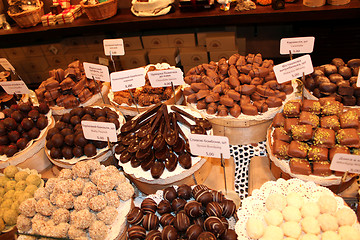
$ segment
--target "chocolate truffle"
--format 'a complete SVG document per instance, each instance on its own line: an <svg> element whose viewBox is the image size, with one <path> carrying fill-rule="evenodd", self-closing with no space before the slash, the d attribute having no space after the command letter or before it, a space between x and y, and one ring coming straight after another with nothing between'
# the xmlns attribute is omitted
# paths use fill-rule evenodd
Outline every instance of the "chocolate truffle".
<svg viewBox="0 0 360 240"><path fill-rule="evenodd" d="M20 138L20 133L17 131L10 131L8 134L8 139L12 142L14 143L15 142Z"/></svg>
<svg viewBox="0 0 360 240"><path fill-rule="evenodd" d="M141 204L141 208L144 213L155 213L157 209L157 205L155 201L153 199L149 198L145 198Z"/></svg>
<svg viewBox="0 0 360 240"><path fill-rule="evenodd" d="M160 219L160 224L164 227L168 225L173 225L174 221L175 221L175 217L170 213L166 213L162 215Z"/></svg>
<svg viewBox="0 0 360 240"><path fill-rule="evenodd" d="M45 128L46 128L47 124L48 126L48 121L46 117L41 117L37 120L36 124L36 127L41 130Z"/></svg>
<svg viewBox="0 0 360 240"><path fill-rule="evenodd" d="M213 216L220 217L222 215L222 211L223 211L220 204L217 202L212 202L208 203L206 207L206 211L205 211L208 217L209 216Z"/></svg>
<svg viewBox="0 0 360 240"><path fill-rule="evenodd" d="M201 203L200 203L196 201L190 201L185 204L184 209L186 213L189 217L195 218L200 217L203 213L205 211L203 211Z"/></svg>
<svg viewBox="0 0 360 240"><path fill-rule="evenodd" d="M94 144L90 143L89 142L86 146L85 144L84 150L84 154L88 157L92 157L96 155L96 148Z"/></svg>
<svg viewBox="0 0 360 240"><path fill-rule="evenodd" d="M161 236L161 232L158 230L151 230L151 232L150 230L146 236L145 240L162 240Z"/></svg>
<svg viewBox="0 0 360 240"><path fill-rule="evenodd" d="M64 113L66 114L62 115L60 120L63 122L68 123L70 123L70 120L72 116L70 113Z"/></svg>
<svg viewBox="0 0 360 240"><path fill-rule="evenodd" d="M56 147L54 147L50 150L50 154L51 158L56 159L61 159L62 157L61 149Z"/></svg>
<svg viewBox="0 0 360 240"><path fill-rule="evenodd" d="M230 229L226 229L224 233L221 235L221 239L224 240L237 240L237 235L235 231L236 230Z"/></svg>
<svg viewBox="0 0 360 240"><path fill-rule="evenodd" d="M18 125L14 119L12 118L5 118L3 121L5 127L10 130L14 130L17 129L17 125Z"/></svg>
<svg viewBox="0 0 360 240"><path fill-rule="evenodd" d="M127 232L128 232L128 236L130 240L145 239L146 234L146 230L141 226L135 225L131 227L130 227Z"/></svg>
<svg viewBox="0 0 360 240"><path fill-rule="evenodd" d="M79 133L81 134L77 134L74 139L75 146L76 145L82 147L86 147L84 146L88 144L88 140L84 137L83 133Z"/></svg>
<svg viewBox="0 0 360 240"><path fill-rule="evenodd" d="M172 209L170 202L166 200L161 200L157 207L157 210L160 215L163 215L165 213L169 213L173 210Z"/></svg>
<svg viewBox="0 0 360 240"><path fill-rule="evenodd" d="M11 118L13 118L16 122L20 123L21 122L23 118L23 114L19 111L15 111L11 113Z"/></svg>
<svg viewBox="0 0 360 240"><path fill-rule="evenodd" d="M73 131L69 128L65 128L61 130L60 133L61 134L65 137L68 135L73 134Z"/></svg>
<svg viewBox="0 0 360 240"><path fill-rule="evenodd" d="M5 153L7 157L12 157L18 150L18 149L16 145L10 145L6 147L5 146L4 153Z"/></svg>
<svg viewBox="0 0 360 240"><path fill-rule="evenodd" d="M197 185L192 189L192 193L194 197L195 197L198 192L206 190L210 190L209 189L206 185Z"/></svg>
<svg viewBox="0 0 360 240"><path fill-rule="evenodd" d="M190 220L189 218L184 211L181 211L177 213L175 217L174 225L177 230L181 232L185 232L190 225Z"/></svg>
<svg viewBox="0 0 360 240"><path fill-rule="evenodd" d="M185 203L186 205L186 200L179 198L177 198L173 200L171 204L172 209L174 212L178 212L183 209L184 209Z"/></svg>
<svg viewBox="0 0 360 240"><path fill-rule="evenodd" d="M55 135L57 133L59 133L59 130L56 128L52 128L50 129L49 129L47 133L46 140L50 140L54 134ZM31 129L30 127L29 131Z"/></svg>
<svg viewBox="0 0 360 240"><path fill-rule="evenodd" d="M144 216L142 224L145 229L149 231L152 230L157 230L159 225L159 220L157 216L153 213L148 213Z"/></svg>
<svg viewBox="0 0 360 240"><path fill-rule="evenodd" d="M167 225L167 227L166 225L162 231L162 240L177 240L178 238L178 231L171 225Z"/></svg>
<svg viewBox="0 0 360 240"><path fill-rule="evenodd" d="M74 126L80 123L81 121L80 117L76 115L74 117L73 115L70 119L70 123Z"/></svg>
<svg viewBox="0 0 360 240"><path fill-rule="evenodd" d="M198 237L203 230L202 229L199 225L195 224L191 225L186 231L186 235L188 240L197 240Z"/></svg>
<svg viewBox="0 0 360 240"><path fill-rule="evenodd" d="M203 232L198 236L197 240L215 240L217 239L213 233L206 231L204 232Z"/></svg>
<svg viewBox="0 0 360 240"><path fill-rule="evenodd" d="M64 140L65 144L67 144L69 146L73 146L74 140L74 135L72 134L68 134L70 135L65 136Z"/></svg>
<svg viewBox="0 0 360 240"><path fill-rule="evenodd" d="M190 199L192 190L191 191L191 187L189 185L183 184L184 185L180 185L177 190L177 194L179 198L182 198L186 200Z"/></svg>
<svg viewBox="0 0 360 240"><path fill-rule="evenodd" d="M69 146L64 146L61 151L64 158L67 159L71 159L73 158L73 154L72 150L74 150Z"/></svg>
<svg viewBox="0 0 360 240"><path fill-rule="evenodd" d="M62 146L64 141L64 138L62 134L58 133L54 134L51 138L51 142L53 143L53 146L58 148Z"/></svg>
<svg viewBox="0 0 360 240"><path fill-rule="evenodd" d="M27 141L29 140L25 138L21 138L17 140L16 144L19 150L20 149L24 149L29 141Z"/></svg>
<svg viewBox="0 0 360 240"><path fill-rule="evenodd" d="M36 122L40 116L40 114L38 110L34 110L35 109L31 110L28 114L28 117L32 119L32 120Z"/></svg>
<svg viewBox="0 0 360 240"><path fill-rule="evenodd" d="M29 102L24 102L26 103L21 103L18 105L19 109L20 110L24 112L28 112L31 111L32 107L31 103Z"/></svg>
<svg viewBox="0 0 360 240"><path fill-rule="evenodd" d="M73 149L73 154L75 157L79 157L83 156L83 148L79 147L80 146L75 146Z"/></svg>
<svg viewBox="0 0 360 240"><path fill-rule="evenodd" d="M232 200L226 199L221 203L220 203L222 207L222 215L227 218L229 218L234 214L236 210L236 206L234 202Z"/></svg>
<svg viewBox="0 0 360 240"><path fill-rule="evenodd" d="M211 216L206 219L205 218L204 225L204 229L207 231L212 232L215 236L219 237L225 230L225 228L223 224L219 218L214 216Z"/></svg>
<svg viewBox="0 0 360 240"><path fill-rule="evenodd" d="M151 168L151 174L154 179L159 179L162 174L165 168L165 166L163 162L161 161L155 161L152 167Z"/></svg>
<svg viewBox="0 0 360 240"><path fill-rule="evenodd" d="M127 216L127 222L132 225L140 225L142 222L144 216L140 208L136 207L135 207L131 209Z"/></svg>
<svg viewBox="0 0 360 240"><path fill-rule="evenodd" d="M211 202L213 198L212 194L208 191L201 191L203 192L199 192L195 197L196 201L197 201L201 202L203 206L205 206L210 202Z"/></svg>
<svg viewBox="0 0 360 240"><path fill-rule="evenodd" d="M28 132L30 138L33 139L34 139L38 138L40 134L40 130L38 128L34 127Z"/></svg>
<svg viewBox="0 0 360 240"><path fill-rule="evenodd" d="M9 144L9 139L7 135L3 135L5 136L0 136L0 145L5 145Z"/></svg>
<svg viewBox="0 0 360 240"><path fill-rule="evenodd" d="M177 193L175 189L173 188L175 187L170 186L172 187L168 187L163 190L163 198L169 201L170 202L172 202L176 197L177 199Z"/></svg>
<svg viewBox="0 0 360 240"><path fill-rule="evenodd" d="M229 227L229 222L228 222L226 217L222 216L221 215L220 219L226 229Z"/></svg>
<svg viewBox="0 0 360 240"><path fill-rule="evenodd" d="M224 196L221 192L214 190L211 191L213 197L213 201L216 202L220 203L221 202L224 200Z"/></svg>
<svg viewBox="0 0 360 240"><path fill-rule="evenodd" d="M40 102L38 111L42 114L47 114L49 111L50 110L48 105L45 103L41 103Z"/></svg>

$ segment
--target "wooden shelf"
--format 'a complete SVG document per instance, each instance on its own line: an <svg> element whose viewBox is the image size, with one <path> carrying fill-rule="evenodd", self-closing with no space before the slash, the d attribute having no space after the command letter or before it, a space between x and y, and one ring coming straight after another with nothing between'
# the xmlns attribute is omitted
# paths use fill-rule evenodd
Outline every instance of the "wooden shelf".
<svg viewBox="0 0 360 240"><path fill-rule="evenodd" d="M5 46L11 42L14 43L24 41L24 39L37 39L35 38L49 39L60 36L66 36L74 34L90 34L98 32L113 32L113 31L126 33L144 31L148 30L173 29L199 27L229 26L236 25L259 24L281 23L283 24L301 22L326 21L347 21L358 20L360 17L360 0L352 0L349 4L340 6L325 5L321 7L313 8L305 6L301 2L286 4L285 9L279 10L274 10L269 6L258 6L255 10L240 12L235 11L234 6L228 12L220 11L219 6L209 10L198 12L181 12L178 7L175 7L175 11L164 16L152 17L137 17L133 15L129 9L119 9L117 15L107 20L95 22L90 22L85 14L70 24L58 25L50 27L45 27L40 24L34 27L26 29L22 29L13 23L11 30L0 30L0 43Z"/></svg>

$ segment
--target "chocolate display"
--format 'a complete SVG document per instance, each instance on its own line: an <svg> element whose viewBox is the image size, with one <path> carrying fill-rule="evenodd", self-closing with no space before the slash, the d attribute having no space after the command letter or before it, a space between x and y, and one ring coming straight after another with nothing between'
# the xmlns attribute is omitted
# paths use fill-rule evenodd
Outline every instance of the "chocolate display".
<svg viewBox="0 0 360 240"><path fill-rule="evenodd" d="M257 115L268 111L268 109L281 106L287 95L293 92L292 83L278 84L274 73L272 69L273 65L273 60L263 60L261 54L249 54L245 57L238 54L234 54L227 60L223 57L218 63L212 62L194 67L188 71L184 80L189 86L184 88L184 94L188 103L195 104L199 110L204 109L209 114L215 114L218 116L227 116L230 112L230 115L236 118L242 113L246 115Z"/></svg>
<svg viewBox="0 0 360 240"><path fill-rule="evenodd" d="M18 152L26 148L29 142L38 138L42 130L44 130L49 125L49 120L46 115L49 111L49 108L46 103L42 103L38 106L33 106L31 103L27 102L13 105L9 108L2 110L2 112L6 117L0 121L0 155L6 155L6 157L11 157Z"/></svg>
<svg viewBox="0 0 360 240"><path fill-rule="evenodd" d="M234 230L229 228L229 219L233 217L236 211L235 203L231 200L226 199L222 193L215 190L208 189L208 187L204 185L189 186L185 184L178 187L168 187L162 191L163 198L158 204L149 196L143 200L140 207L134 207L128 214L127 219L130 226L128 230L128 235L129 239L156 239L223 239L238 239ZM182 209L173 209L169 212L162 209L170 203L165 198L169 197L170 192L172 202L184 201L185 205ZM205 204L195 200L196 198L195 194L199 196L205 195L210 194L211 200ZM180 197L184 191L185 188L190 197L186 200ZM152 209L158 209L155 213L148 213L150 204ZM156 227L159 221L162 227ZM136 228L141 236L136 234ZM156 238L161 232L161 238ZM144 216L143 221L139 220ZM155 194L158 196L161 192Z"/></svg>
<svg viewBox="0 0 360 240"><path fill-rule="evenodd" d="M55 106L63 107L67 109L75 108L81 104L86 102L95 94L99 92L102 86L102 82L100 80L96 85L93 79L86 79L84 69L82 64L79 60L69 64L67 69L54 69L49 72L49 78L42 82L39 87L35 92L39 102L45 101L51 106Z"/></svg>
<svg viewBox="0 0 360 240"><path fill-rule="evenodd" d="M354 106L360 104L360 88L356 86L357 77L359 72L360 59L352 59L345 63L342 59L338 58L334 58L331 62L332 63L319 66L314 68L314 72L311 74L306 76L304 84L307 90L317 98L332 96L336 98L336 100L342 103L346 106Z"/></svg>
<svg viewBox="0 0 360 240"><path fill-rule="evenodd" d="M140 167L145 171L150 171L152 178L156 179L160 178L163 173L165 168L170 172L174 171L179 165L184 169L190 169L192 166L192 155L190 154L187 137L179 125L179 123L189 128L192 133L202 134L206 134L206 131L211 129L211 124L204 119L196 118L190 116L184 111L178 107L174 106L171 107L172 112L168 113L168 109L165 104L159 103L152 107L147 111L136 118L124 124L121 128L121 136L120 141L115 148L115 152L119 155L119 162L123 164L130 162L132 168ZM165 199L172 203L172 200L176 198L174 190L171 191ZM184 118L190 118L195 121L196 125L192 125ZM185 199L189 193L185 190L180 192Z"/></svg>
<svg viewBox="0 0 360 240"><path fill-rule="evenodd" d="M117 130L120 127L119 116L116 112L108 107L99 108L97 107L78 107L71 110L70 113L66 113L61 116L60 120L56 122L54 128L50 129L49 130L46 137L46 151L49 151L50 158L57 159L67 159L78 158L85 155L88 158L96 156L98 150L107 147L107 142L91 140L87 140L84 136L81 125L82 120L105 122L114 122Z"/></svg>
<svg viewBox="0 0 360 240"><path fill-rule="evenodd" d="M318 101L314 100L296 100L288 102L284 106L284 111L275 116L272 130L271 149L273 155L280 159L285 160L290 159L289 166L292 173L297 174L307 175L311 174L319 176L328 176L335 174L330 169L330 164L336 152L337 153L358 154L358 150L360 146L360 139L358 134L359 128L359 112L356 108L345 111L342 104L331 97L327 98L323 98ZM284 127L281 125L284 121Z"/></svg>

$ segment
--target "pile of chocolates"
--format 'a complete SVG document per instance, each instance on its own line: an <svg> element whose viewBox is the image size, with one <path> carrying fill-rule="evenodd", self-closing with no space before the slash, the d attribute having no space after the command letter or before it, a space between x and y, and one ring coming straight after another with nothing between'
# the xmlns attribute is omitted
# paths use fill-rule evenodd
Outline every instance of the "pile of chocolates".
<svg viewBox="0 0 360 240"><path fill-rule="evenodd" d="M171 240L184 239L193 240L202 239L213 240L217 239L230 240L237 240L237 233L232 229L230 229L228 219L235 215L236 207L235 203L231 200L226 199L222 193L215 190L210 190L206 185L197 185L192 188L186 184L178 186L177 191L173 186L163 189L163 199L157 204L153 199L149 197L143 200L140 207L134 207L127 216L127 220L129 224L128 235L129 239L154 239ZM158 226L161 225L162 229Z"/></svg>
<svg viewBox="0 0 360 240"><path fill-rule="evenodd" d="M314 72L311 74L306 76L304 85L314 96L318 98L330 96L334 96L338 102L342 102L346 106L351 106L360 105L360 88L356 86L357 78L359 73L360 59L351 59L346 63L340 58L334 58L329 65L327 64L314 68Z"/></svg>
<svg viewBox="0 0 360 240"><path fill-rule="evenodd" d="M120 105L122 104L126 104L129 106L136 103L134 103L129 91L131 91L137 104L143 107L152 105L161 102L165 101L169 99L173 96L173 91L171 87L165 87L153 88L150 84L149 78L146 72L145 79L145 86L129 90L120 91L114 93L114 102ZM150 66L148 71L157 71L156 66Z"/></svg>
<svg viewBox="0 0 360 240"><path fill-rule="evenodd" d="M356 109L345 111L343 109L343 104L330 97L318 100L291 101L285 104L283 112L276 115L272 124L273 129L272 138L272 153L280 159L289 160L290 171L295 174L325 176L329 176L333 174L340 177L343 173L337 172L333 172L330 168L331 161L336 153L354 154L359 155L360 151L359 124L360 112Z"/></svg>
<svg viewBox="0 0 360 240"><path fill-rule="evenodd" d="M117 130L120 127L119 116L115 111L107 107L100 108L90 107L78 107L73 109L68 113L63 114L60 120L56 122L54 128L49 129L46 138L46 147L50 152L50 157L54 159L67 159L78 158L84 155L87 157L94 157L97 153L97 149L101 149L107 147L108 143L104 141L89 140L85 138L82 128L81 122L82 120L114 123Z"/></svg>
<svg viewBox="0 0 360 240"><path fill-rule="evenodd" d="M263 60L261 54L249 54L245 57L238 54L234 54L227 61L224 57L217 63L213 62L197 66L189 70L184 80L190 86L185 88L183 93L187 96L187 102L196 105L199 110L206 110L207 114L215 114L219 116L226 116L229 114L234 117L238 117L242 113L246 115L257 115L261 113L267 112L269 108L280 107L288 94L293 93L293 88L290 82L282 84L278 84L273 70L273 60Z"/></svg>
<svg viewBox="0 0 360 240"><path fill-rule="evenodd" d="M88 101L95 94L100 92L102 84L100 81L96 82L92 80L86 78L83 66L80 61L76 61L69 64L66 70L60 69L62 68L51 70L49 73L50 77L46 80L42 82L38 89L35 90L36 95L39 101L39 102L46 101L49 106L55 106L55 105L69 109L74 108L80 105L80 103L84 103Z"/></svg>
<svg viewBox="0 0 360 240"><path fill-rule="evenodd" d="M1 111L3 115L3 119L0 120L0 155L4 155L4 154L8 157L12 157L16 153L26 148L29 142L30 141L39 137L41 130L45 129L48 125L48 120L46 115L49 111L49 108L46 103L42 103L38 106L34 106L29 102L12 105L10 108L7 108Z"/></svg>
<svg viewBox="0 0 360 240"><path fill-rule="evenodd" d="M212 128L211 123L204 119L199 118L195 118L176 106L172 106L173 112L168 113L168 109L165 104L159 103L152 107L139 117L125 123L121 128L121 137L119 142L115 149L116 154L120 154L119 161L124 164L130 162L133 168L141 167L145 171L151 171L151 174L154 179L160 178L163 173L165 168L171 172L175 170L179 163L182 168L187 169L191 168L192 164L192 156L189 149L188 140L186 136L178 124L178 121L189 127L191 132L199 134L206 134L206 131ZM197 124L191 125L183 116L193 119Z"/></svg>

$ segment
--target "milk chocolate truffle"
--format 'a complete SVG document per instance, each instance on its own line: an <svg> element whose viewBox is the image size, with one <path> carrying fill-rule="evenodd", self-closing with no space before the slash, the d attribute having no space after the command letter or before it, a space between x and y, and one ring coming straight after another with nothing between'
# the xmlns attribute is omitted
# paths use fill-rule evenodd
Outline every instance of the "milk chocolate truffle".
<svg viewBox="0 0 360 240"><path fill-rule="evenodd" d="M39 106L38 111L42 114L47 114L49 111L50 110L48 105L45 103L40 103Z"/></svg>
<svg viewBox="0 0 360 240"><path fill-rule="evenodd" d="M209 188L205 185L197 185L192 189L192 193L194 197L195 197L197 193L205 190L209 190Z"/></svg>
<svg viewBox="0 0 360 240"><path fill-rule="evenodd" d="M221 192L214 190L211 191L213 197L213 201L216 202L220 203L221 202L224 200L224 196Z"/></svg>
<svg viewBox="0 0 360 240"><path fill-rule="evenodd" d="M54 147L50 150L50 154L51 158L57 159L61 159L62 157L61 149L56 147Z"/></svg>
<svg viewBox="0 0 360 240"><path fill-rule="evenodd" d="M208 203L206 207L206 211L205 211L207 215L208 216L212 216L221 217L223 211L222 210L221 205L217 202L211 202L209 203Z"/></svg>
<svg viewBox="0 0 360 240"><path fill-rule="evenodd" d="M16 129L18 124L16 122L13 118L5 118L3 121L5 127L10 130L14 130Z"/></svg>
<svg viewBox="0 0 360 240"><path fill-rule="evenodd" d="M170 186L172 187L168 187L163 190L163 198L169 201L170 202L172 202L176 197L177 199L177 193L175 189L173 188L175 187Z"/></svg>
<svg viewBox="0 0 360 240"><path fill-rule="evenodd" d="M199 192L195 197L196 201L197 201L201 202L203 206L205 206L210 202L211 202L213 198L212 194L208 191L201 191L203 192Z"/></svg>
<svg viewBox="0 0 360 240"><path fill-rule="evenodd" d="M204 218L203 217L199 217L194 219L193 220L193 224L196 224L199 225L203 230L204 226Z"/></svg>
<svg viewBox="0 0 360 240"><path fill-rule="evenodd" d="M237 240L237 235L235 231L236 230L230 229L226 229L224 233L221 235L221 239L224 240Z"/></svg>
<svg viewBox="0 0 360 240"><path fill-rule="evenodd" d="M184 209L185 203L186 205L186 200L179 198L177 198L173 200L171 204L171 206L174 212L178 212L183 209Z"/></svg>
<svg viewBox="0 0 360 240"><path fill-rule="evenodd" d="M64 146L61 151L63 156L65 159L70 159L74 157L72 156L74 156L72 151L73 149L69 146Z"/></svg>
<svg viewBox="0 0 360 240"><path fill-rule="evenodd" d="M11 118L13 118L16 122L20 123L22 121L23 117L22 113L19 111L15 111L11 113Z"/></svg>
<svg viewBox="0 0 360 240"><path fill-rule="evenodd" d="M222 205L222 209L223 209L222 215L227 218L231 217L235 212L236 211L236 207L235 203L231 200L226 199L221 203L220 204Z"/></svg>
<svg viewBox="0 0 360 240"><path fill-rule="evenodd" d="M175 217L170 213L166 213L162 215L160 219L160 224L164 227L168 225L173 225L175 220Z"/></svg>
<svg viewBox="0 0 360 240"><path fill-rule="evenodd" d="M96 155L96 148L94 144L90 143L86 145L85 144L84 150L84 154L88 157L92 157Z"/></svg>
<svg viewBox="0 0 360 240"><path fill-rule="evenodd" d="M203 230L202 229L199 225L195 224L191 225L186 231L186 235L188 240L197 240L198 237Z"/></svg>
<svg viewBox="0 0 360 240"><path fill-rule="evenodd" d="M217 239L213 233L206 231L204 232L203 232L198 236L197 240L215 240Z"/></svg>
<svg viewBox="0 0 360 240"><path fill-rule="evenodd" d="M166 225L162 231L162 239L165 240L177 240L178 238L178 231L171 225L167 225L167 227Z"/></svg>
<svg viewBox="0 0 360 240"><path fill-rule="evenodd" d="M40 134L40 130L38 128L34 127L28 132L30 138L33 139L34 139L38 138Z"/></svg>
<svg viewBox="0 0 360 240"><path fill-rule="evenodd" d="M145 229L149 231L152 230L157 230L159 225L159 220L157 216L153 213L147 213L144 217L143 219L143 223L142 224Z"/></svg>
<svg viewBox="0 0 360 240"><path fill-rule="evenodd" d="M17 140L16 144L19 150L20 149L24 149L29 141L27 141L29 140L25 138L21 138Z"/></svg>
<svg viewBox="0 0 360 240"><path fill-rule="evenodd" d="M226 217L222 216L221 218L220 216L220 219L226 229L229 227L229 222L228 222Z"/></svg>
<svg viewBox="0 0 360 240"><path fill-rule="evenodd" d="M137 207L135 207L131 209L127 216L127 222L132 225L140 225L142 223L144 215L141 209Z"/></svg>
<svg viewBox="0 0 360 240"><path fill-rule="evenodd" d="M204 228L207 232L208 231L212 232L215 236L219 237L225 230L225 228L223 224L219 218L214 216L211 216L206 219L205 218L204 224Z"/></svg>
<svg viewBox="0 0 360 240"><path fill-rule="evenodd" d="M189 185L183 184L178 187L177 192L178 197L186 200L190 199L192 190L191 191L191 187Z"/></svg>
<svg viewBox="0 0 360 240"><path fill-rule="evenodd" d="M80 146L75 146L73 149L73 154L75 157L79 157L83 156L83 148L79 147Z"/></svg>
<svg viewBox="0 0 360 240"><path fill-rule="evenodd" d="M160 215L163 215L165 213L169 213L173 210L172 209L170 202L166 200L162 200L162 202L161 200L157 207L157 210Z"/></svg>
<svg viewBox="0 0 360 240"><path fill-rule="evenodd" d="M36 123L36 127L41 130L45 128L48 124L48 121L46 117L40 117L37 121Z"/></svg>
<svg viewBox="0 0 360 240"><path fill-rule="evenodd" d="M190 201L185 204L184 209L186 213L189 217L195 218L200 217L203 213L205 211L203 211L201 203L200 203L196 201Z"/></svg>
<svg viewBox="0 0 360 240"><path fill-rule="evenodd" d="M7 157L12 157L18 150L18 149L16 145L10 145L6 147L5 146L4 153L5 153Z"/></svg>
<svg viewBox="0 0 360 240"><path fill-rule="evenodd" d="M51 142L53 143L53 146L58 148L62 146L64 141L64 138L62 134L58 133L54 134L51 138Z"/></svg>
<svg viewBox="0 0 360 240"><path fill-rule="evenodd" d="M131 227L128 230L128 236L130 240L132 240L145 239L146 235L146 230L141 226L135 225Z"/></svg>
<svg viewBox="0 0 360 240"><path fill-rule="evenodd" d="M151 232L150 230L146 236L145 240L162 240L161 236L161 232L158 230L151 230Z"/></svg>
<svg viewBox="0 0 360 240"><path fill-rule="evenodd" d="M155 201L153 199L149 198L145 198L141 204L141 208L144 213L155 213L157 209L157 205Z"/></svg>
<svg viewBox="0 0 360 240"><path fill-rule="evenodd" d="M181 211L177 213L175 217L174 225L177 230L181 232L185 232L190 225L190 220L188 216L186 215L185 211Z"/></svg>

